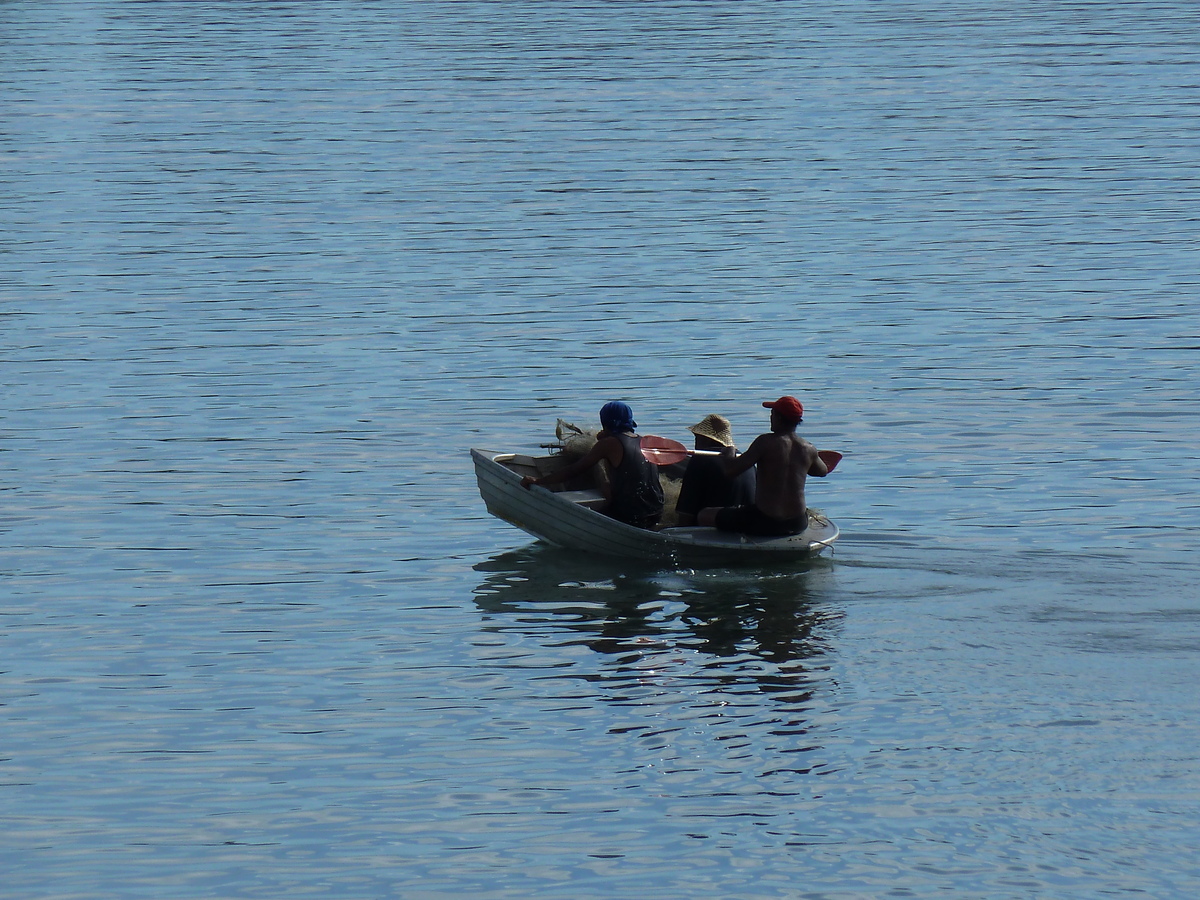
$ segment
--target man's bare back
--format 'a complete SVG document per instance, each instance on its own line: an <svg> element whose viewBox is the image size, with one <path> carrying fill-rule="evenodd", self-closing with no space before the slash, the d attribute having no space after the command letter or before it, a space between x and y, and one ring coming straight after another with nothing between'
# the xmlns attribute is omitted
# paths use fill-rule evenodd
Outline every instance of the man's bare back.
<svg viewBox="0 0 1200 900"><path fill-rule="evenodd" d="M816 447L794 433L772 433L757 437L742 458L755 455L750 464L756 465L756 506L765 514L777 519L790 519L806 514L805 489L806 477L814 467L814 462L824 469L825 465L818 457Z"/></svg>
<svg viewBox="0 0 1200 900"><path fill-rule="evenodd" d="M807 520L805 486L808 475L823 477L829 473L828 465L821 459L815 446L794 432L802 417L802 407L795 398L785 397L774 403L763 403L772 408L770 433L758 435L745 453L738 455L731 447L722 453L726 476L735 477L752 467L756 467L756 492L753 507L702 510L697 518L700 525L716 525L725 530L752 531L759 534L792 533L802 530Z"/></svg>

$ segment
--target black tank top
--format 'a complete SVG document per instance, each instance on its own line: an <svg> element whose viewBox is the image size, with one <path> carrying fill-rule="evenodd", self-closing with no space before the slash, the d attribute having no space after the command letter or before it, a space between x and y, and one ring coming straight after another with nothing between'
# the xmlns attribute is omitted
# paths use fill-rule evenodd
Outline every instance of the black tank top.
<svg viewBox="0 0 1200 900"><path fill-rule="evenodd" d="M612 501L607 513L612 517L627 523L644 526L655 524L663 509L664 497L657 466L647 461L641 451L639 438L628 433L614 434L623 447L623 460L612 472Z"/></svg>

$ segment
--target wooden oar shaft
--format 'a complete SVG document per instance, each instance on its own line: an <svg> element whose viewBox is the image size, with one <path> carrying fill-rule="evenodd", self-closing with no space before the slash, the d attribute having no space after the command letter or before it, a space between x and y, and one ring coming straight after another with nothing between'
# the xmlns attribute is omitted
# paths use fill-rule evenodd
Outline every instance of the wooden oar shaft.
<svg viewBox="0 0 1200 900"><path fill-rule="evenodd" d="M721 451L689 449L677 441L652 435L641 437L641 446L643 454L649 461L661 466L677 463L690 456L721 456ZM822 450L817 453L825 463L829 472L833 471L843 456L836 451Z"/></svg>

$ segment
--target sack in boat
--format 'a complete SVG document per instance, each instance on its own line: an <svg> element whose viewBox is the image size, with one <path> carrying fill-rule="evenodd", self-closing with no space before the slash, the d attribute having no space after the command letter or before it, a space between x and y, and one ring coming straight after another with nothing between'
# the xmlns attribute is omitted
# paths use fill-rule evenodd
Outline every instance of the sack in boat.
<svg viewBox="0 0 1200 900"><path fill-rule="evenodd" d="M597 441L597 432L583 429L560 418L557 420L555 433L561 447L560 454L570 459L577 459L582 457L590 451Z"/></svg>

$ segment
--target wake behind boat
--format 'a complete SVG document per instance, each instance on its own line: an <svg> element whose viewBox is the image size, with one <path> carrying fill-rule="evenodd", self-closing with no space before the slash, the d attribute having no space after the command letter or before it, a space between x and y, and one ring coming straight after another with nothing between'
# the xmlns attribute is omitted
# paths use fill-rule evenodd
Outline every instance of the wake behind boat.
<svg viewBox="0 0 1200 900"><path fill-rule="evenodd" d="M595 510L605 502L600 490L577 483L527 488L521 487L522 476L543 474L562 464L557 457L471 449L479 489L489 513L548 543L585 553L632 559L669 561L695 566L788 561L809 557L832 545L839 535L836 525L819 513L809 509L809 526L804 532L786 537L766 538L721 531L706 527L668 527L657 530L642 529L615 520Z"/></svg>

